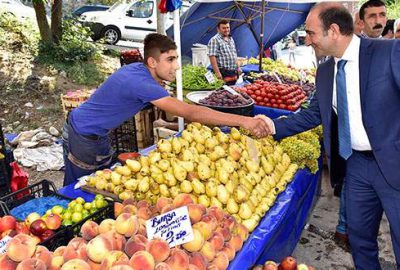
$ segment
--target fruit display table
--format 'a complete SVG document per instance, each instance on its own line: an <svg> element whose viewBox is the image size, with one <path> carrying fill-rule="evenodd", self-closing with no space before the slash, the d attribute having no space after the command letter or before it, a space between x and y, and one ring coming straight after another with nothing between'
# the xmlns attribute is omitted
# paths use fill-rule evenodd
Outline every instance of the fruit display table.
<svg viewBox="0 0 400 270"><path fill-rule="evenodd" d="M91 201L95 198L95 194L90 193L82 190L83 189L77 188L79 189L74 189L74 187L77 182L74 182L69 185L62 188L58 190L59 193L70 198L72 198L74 199L78 197L82 197L85 201Z"/></svg>
<svg viewBox="0 0 400 270"><path fill-rule="evenodd" d="M285 116L293 114L298 112L302 109L300 108L294 112L291 111L274 108L262 106L254 105L253 112L254 115L262 114L265 115L270 118L273 119L277 118L281 116Z"/></svg>

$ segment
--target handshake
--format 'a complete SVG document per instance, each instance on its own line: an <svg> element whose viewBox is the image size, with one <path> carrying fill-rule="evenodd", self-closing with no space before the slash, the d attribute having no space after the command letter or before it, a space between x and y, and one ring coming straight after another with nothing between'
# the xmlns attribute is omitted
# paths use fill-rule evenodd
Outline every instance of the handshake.
<svg viewBox="0 0 400 270"><path fill-rule="evenodd" d="M275 134L275 126L272 120L266 116L259 114L261 115L256 115L255 117L248 119L245 124L244 122L244 127L245 129L250 131L250 133L258 138L266 137L266 136Z"/></svg>

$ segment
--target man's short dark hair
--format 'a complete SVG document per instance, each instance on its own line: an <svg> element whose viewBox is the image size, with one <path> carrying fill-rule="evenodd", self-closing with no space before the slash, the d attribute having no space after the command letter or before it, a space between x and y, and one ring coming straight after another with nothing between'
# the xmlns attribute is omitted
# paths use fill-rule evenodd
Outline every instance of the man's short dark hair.
<svg viewBox="0 0 400 270"><path fill-rule="evenodd" d="M387 21L386 26L384 28L382 34L382 36L385 36L390 30L393 34L394 32L394 24L395 20L394 19L390 19L388 20Z"/></svg>
<svg viewBox="0 0 400 270"><path fill-rule="evenodd" d="M159 55L163 53L165 53L171 50L175 50L178 48L177 47L174 41L168 37L167 36L156 33L152 33L147 35L144 40L144 63L147 64L148 57L152 57L158 59Z"/></svg>
<svg viewBox="0 0 400 270"><path fill-rule="evenodd" d="M217 29L218 27L219 29L220 25L224 25L229 24L229 21L227 20L220 20L217 25Z"/></svg>
<svg viewBox="0 0 400 270"><path fill-rule="evenodd" d="M319 14L319 17L322 23L324 32L328 31L331 25L336 23L339 27L340 32L342 35L349 36L353 34L354 30L354 28L352 16L348 10L345 7L341 6L334 6L324 9L323 8Z"/></svg>
<svg viewBox="0 0 400 270"><path fill-rule="evenodd" d="M369 8L370 7L378 7L385 6L385 3L383 1L379 0L370 0L366 2L360 7L359 15L361 20L364 20L365 14L365 9Z"/></svg>

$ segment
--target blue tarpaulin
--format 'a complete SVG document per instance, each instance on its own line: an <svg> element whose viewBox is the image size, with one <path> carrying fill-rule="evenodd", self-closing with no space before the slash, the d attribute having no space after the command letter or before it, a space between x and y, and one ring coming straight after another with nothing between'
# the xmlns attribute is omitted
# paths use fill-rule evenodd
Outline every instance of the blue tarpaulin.
<svg viewBox="0 0 400 270"><path fill-rule="evenodd" d="M183 55L191 56L191 49L194 43L208 44L208 42L217 32L217 23L222 19L226 19L230 21L231 29L231 34L236 44L238 56L246 57L257 56L260 50L259 41L261 26L261 2L257 1L228 1L224 2L216 1L213 3L195 3L186 13L181 16L181 50ZM314 3L283 3L266 1L264 24L264 42L267 47L273 44L284 37L305 21L308 12ZM167 31L168 36L173 37L174 35L172 26Z"/></svg>

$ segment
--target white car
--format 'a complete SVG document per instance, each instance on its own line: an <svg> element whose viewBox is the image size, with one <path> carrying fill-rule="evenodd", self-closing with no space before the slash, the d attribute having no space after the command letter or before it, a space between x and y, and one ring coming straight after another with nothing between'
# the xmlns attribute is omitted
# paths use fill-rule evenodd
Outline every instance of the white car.
<svg viewBox="0 0 400 270"><path fill-rule="evenodd" d="M4 12L12 14L20 21L25 21L27 20L36 21L36 17L35 10L31 7L25 5L19 0L0 0L0 12Z"/></svg>
<svg viewBox="0 0 400 270"><path fill-rule="evenodd" d="M118 2L105 11L90 11L82 14L78 20L87 26L90 27L93 33L92 37L95 41L103 37L108 44L115 44L120 40L126 40L143 41L146 35L150 33L155 33L157 28L157 5L156 0L126 0ZM166 19L166 28L172 25L172 17L168 16ZM186 11L189 7L187 4L182 7L182 11Z"/></svg>

